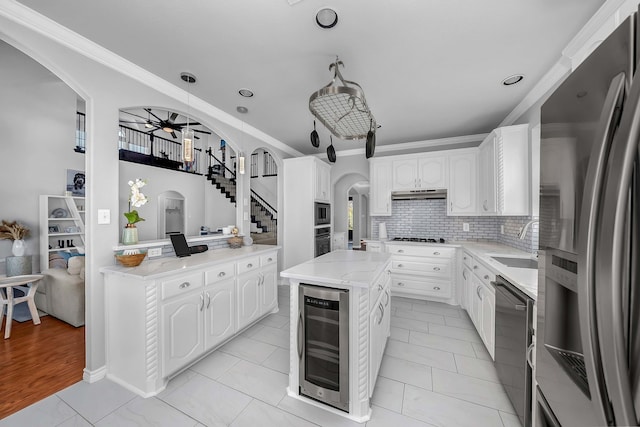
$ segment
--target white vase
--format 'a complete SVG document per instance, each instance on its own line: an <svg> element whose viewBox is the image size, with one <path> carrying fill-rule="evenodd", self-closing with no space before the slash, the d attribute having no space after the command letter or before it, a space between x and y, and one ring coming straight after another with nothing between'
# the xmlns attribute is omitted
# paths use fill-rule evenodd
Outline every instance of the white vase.
<svg viewBox="0 0 640 427"><path fill-rule="evenodd" d="M15 240L13 241L12 250L12 254L17 257L19 257L24 256L26 248L26 245L24 240L18 239L20 240Z"/></svg>

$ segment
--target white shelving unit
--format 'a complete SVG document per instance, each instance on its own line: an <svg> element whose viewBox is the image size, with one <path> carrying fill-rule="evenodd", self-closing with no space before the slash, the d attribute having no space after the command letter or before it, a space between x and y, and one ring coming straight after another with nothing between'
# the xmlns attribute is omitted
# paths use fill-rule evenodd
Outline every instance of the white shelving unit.
<svg viewBox="0 0 640 427"><path fill-rule="evenodd" d="M78 252L77 247L85 248L85 226L84 222L85 206L85 198L73 196L40 195L40 270L42 271L48 268L49 258L49 253L61 251L74 252ZM73 240L73 246L69 248L68 244ZM54 226L59 231L51 231ZM61 241L65 247L61 247L60 242Z"/></svg>

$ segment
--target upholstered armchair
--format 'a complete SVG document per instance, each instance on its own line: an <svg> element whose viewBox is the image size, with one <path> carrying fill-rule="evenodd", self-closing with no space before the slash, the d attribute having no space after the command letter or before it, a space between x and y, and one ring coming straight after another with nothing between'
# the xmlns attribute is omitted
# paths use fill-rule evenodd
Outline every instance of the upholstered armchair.
<svg viewBox="0 0 640 427"><path fill-rule="evenodd" d="M76 256L68 259L68 268L51 268L41 272L44 276L41 287L45 288L44 289L46 305L45 310L49 314L76 327L81 326L85 324L85 256Z"/></svg>

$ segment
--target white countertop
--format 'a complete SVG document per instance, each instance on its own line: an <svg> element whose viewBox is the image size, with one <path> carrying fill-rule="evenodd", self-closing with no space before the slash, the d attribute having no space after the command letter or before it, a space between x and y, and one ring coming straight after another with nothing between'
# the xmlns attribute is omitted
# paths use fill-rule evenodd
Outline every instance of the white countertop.
<svg viewBox="0 0 640 427"><path fill-rule="evenodd" d="M280 273L281 277L303 281L319 282L328 285L363 287L369 288L377 277L383 272L391 256L390 254L363 251L343 250L337 250L292 267Z"/></svg>
<svg viewBox="0 0 640 427"><path fill-rule="evenodd" d="M464 241L459 243L462 248L470 253L476 259L480 261L497 275L501 276L533 299L537 300L538 270L536 269L508 267L491 258L491 255L506 255L513 257L532 259L536 259L536 257L530 253L502 244L490 242L472 242Z"/></svg>
<svg viewBox="0 0 640 427"><path fill-rule="evenodd" d="M226 248L211 250L202 253L194 254L188 257L179 258L175 257L166 257L150 260L146 260L140 265L136 267L126 267L119 265L104 267L100 268L100 272L104 274L113 274L136 278L142 280L151 280L172 274L181 269L186 271L196 269L206 265L217 264L237 259L256 255L280 249L280 246L254 244L250 246L243 246L237 249Z"/></svg>

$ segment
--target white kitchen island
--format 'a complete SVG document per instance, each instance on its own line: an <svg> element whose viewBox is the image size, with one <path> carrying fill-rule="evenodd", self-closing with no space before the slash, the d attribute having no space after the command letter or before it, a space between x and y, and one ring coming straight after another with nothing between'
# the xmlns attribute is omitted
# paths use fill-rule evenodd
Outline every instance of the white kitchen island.
<svg viewBox="0 0 640 427"><path fill-rule="evenodd" d="M340 250L332 252L282 271L281 276L290 280L290 317L291 321L290 336L290 365L288 394L292 397L358 422L366 422L371 416L370 398L373 392L384 350L390 331L390 254ZM340 388L348 386L348 413L300 394L300 369L302 341L301 320L299 309L299 287L304 284L347 290L349 294L348 374L349 384L341 384ZM299 346L299 333L301 341Z"/></svg>

